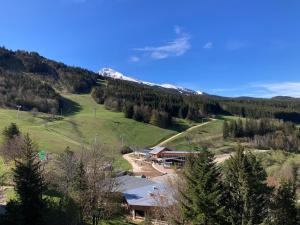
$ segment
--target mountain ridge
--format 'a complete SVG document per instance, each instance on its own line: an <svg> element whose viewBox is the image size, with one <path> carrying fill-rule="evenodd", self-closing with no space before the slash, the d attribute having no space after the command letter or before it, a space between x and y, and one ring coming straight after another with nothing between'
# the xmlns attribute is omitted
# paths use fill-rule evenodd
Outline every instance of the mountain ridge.
<svg viewBox="0 0 300 225"><path fill-rule="evenodd" d="M98 72L100 76L107 77L114 79L123 80L137 83L142 84L153 87L155 87L155 86L167 89L171 89L176 90L180 93L183 94L190 94L201 95L205 94L201 91L197 91L182 87L171 84L159 84L145 81L139 80L136 79L130 76L125 75L122 73L115 70L111 68L103 68Z"/></svg>

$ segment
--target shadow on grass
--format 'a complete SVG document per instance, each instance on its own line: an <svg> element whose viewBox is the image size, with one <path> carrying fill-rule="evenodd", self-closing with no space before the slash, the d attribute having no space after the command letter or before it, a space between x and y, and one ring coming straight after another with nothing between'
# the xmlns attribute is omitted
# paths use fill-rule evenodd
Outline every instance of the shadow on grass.
<svg viewBox="0 0 300 225"><path fill-rule="evenodd" d="M188 124L180 123L176 122L178 123L171 124L173 125L165 129L167 129L172 130L178 132L182 132L188 129L189 127L189 125Z"/></svg>
<svg viewBox="0 0 300 225"><path fill-rule="evenodd" d="M81 111L82 109L81 105L74 101L64 97L62 97L61 106L61 110L63 111L59 112L64 116L70 116L75 114Z"/></svg>

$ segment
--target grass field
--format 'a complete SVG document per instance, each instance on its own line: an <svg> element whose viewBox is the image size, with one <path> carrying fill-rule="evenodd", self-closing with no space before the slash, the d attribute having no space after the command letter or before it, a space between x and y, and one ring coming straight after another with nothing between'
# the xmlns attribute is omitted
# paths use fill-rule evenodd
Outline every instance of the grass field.
<svg viewBox="0 0 300 225"><path fill-rule="evenodd" d="M95 138L106 148L108 153L114 157L116 166L125 169L129 169L130 165L120 156L119 151L122 144L126 145L142 147L151 146L168 137L178 133L175 129L172 130L164 129L147 124L138 122L124 117L122 113L106 110L103 105L96 104L89 94L81 95L70 94L63 96L75 105L73 111L63 111L61 116L52 117L51 115L39 113L36 117L29 112L20 112L17 119L17 110L4 109L0 109L0 131L12 122L17 123L23 133L29 133L39 147L47 152L57 153L62 151L68 146L75 151L79 151L84 146L88 147ZM180 121L183 126L189 126L184 121Z"/></svg>
<svg viewBox="0 0 300 225"><path fill-rule="evenodd" d="M176 139L168 143L167 146L174 149L191 150L196 146L205 146L212 150L216 153L224 153L232 150L232 148L236 144L224 141L222 132L223 124L223 120L218 119L214 120L203 126L188 132L185 132Z"/></svg>

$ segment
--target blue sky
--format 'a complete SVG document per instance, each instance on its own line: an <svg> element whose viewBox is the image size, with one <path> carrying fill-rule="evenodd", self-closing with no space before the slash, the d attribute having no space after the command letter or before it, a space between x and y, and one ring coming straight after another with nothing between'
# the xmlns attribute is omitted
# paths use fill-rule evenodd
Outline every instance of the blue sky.
<svg viewBox="0 0 300 225"><path fill-rule="evenodd" d="M30 51L36 51L45 56L68 64L82 67L97 71L103 67L110 67L141 80L160 83L170 83L214 94L228 96L239 96L243 95L265 97L280 95L300 96L300 0L253 0L249 1L235 0L92 0L0 0L1 9L0 20L0 44L10 49L22 49Z"/></svg>

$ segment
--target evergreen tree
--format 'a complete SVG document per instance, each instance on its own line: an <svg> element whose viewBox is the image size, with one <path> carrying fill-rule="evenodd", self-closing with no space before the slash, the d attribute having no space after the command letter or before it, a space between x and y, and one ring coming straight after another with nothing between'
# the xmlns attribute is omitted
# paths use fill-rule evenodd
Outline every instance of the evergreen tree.
<svg viewBox="0 0 300 225"><path fill-rule="evenodd" d="M7 140L11 140L15 137L20 135L20 131L18 127L15 123L11 123L8 127L5 127L4 131L3 129L3 134L6 140L9 141Z"/></svg>
<svg viewBox="0 0 300 225"><path fill-rule="evenodd" d="M236 136L239 137L243 137L244 133L243 121L240 119L238 119L237 124L237 132Z"/></svg>
<svg viewBox="0 0 300 225"><path fill-rule="evenodd" d="M297 224L297 217L296 196L296 187L294 182L290 181L282 181L272 200L270 208L269 222L266 224L275 225L293 225Z"/></svg>
<svg viewBox="0 0 300 225"><path fill-rule="evenodd" d="M186 189L183 193L181 191L182 199L181 205L184 218L189 223L197 225L208 225L212 224L216 225L225 223L223 218L223 208L221 204L222 195L221 194L222 190L222 186L220 182L220 174L218 169L215 165L214 160L214 156L205 149L202 154L198 156L193 158L189 158L186 168L184 172L184 177L186 181Z"/></svg>
<svg viewBox="0 0 300 225"><path fill-rule="evenodd" d="M224 121L223 128L223 137L224 139L228 138L230 134L228 133L230 132L228 122L226 121Z"/></svg>
<svg viewBox="0 0 300 225"><path fill-rule="evenodd" d="M34 145L28 134L24 138L24 143L22 147L22 158L16 161L16 167L14 170L14 181L16 185L15 188L19 198L20 202L20 212L22 219L22 225L39 225L41 224L43 204L42 195L45 185L43 178L41 174L40 163L37 159L36 155L37 156Z"/></svg>
<svg viewBox="0 0 300 225"><path fill-rule="evenodd" d="M125 103L124 109L124 111L123 109L126 118L132 118L134 113L134 112L133 104L131 103L127 103L126 105Z"/></svg>
<svg viewBox="0 0 300 225"><path fill-rule="evenodd" d="M253 155L249 153L245 153L243 148L239 147L236 153L227 163L227 167L225 170L225 185L227 193L227 205L226 210L228 221L233 225L245 225L258 224L262 223L264 219L267 216L269 199L271 190L266 184L267 174L260 164Z"/></svg>
<svg viewBox="0 0 300 225"><path fill-rule="evenodd" d="M79 211L79 218L80 224L84 224L83 212L86 198L85 199L85 195L87 190L87 180L85 168L82 158L77 165L77 166L74 179L74 188L76 195L75 199L76 198L78 203Z"/></svg>

